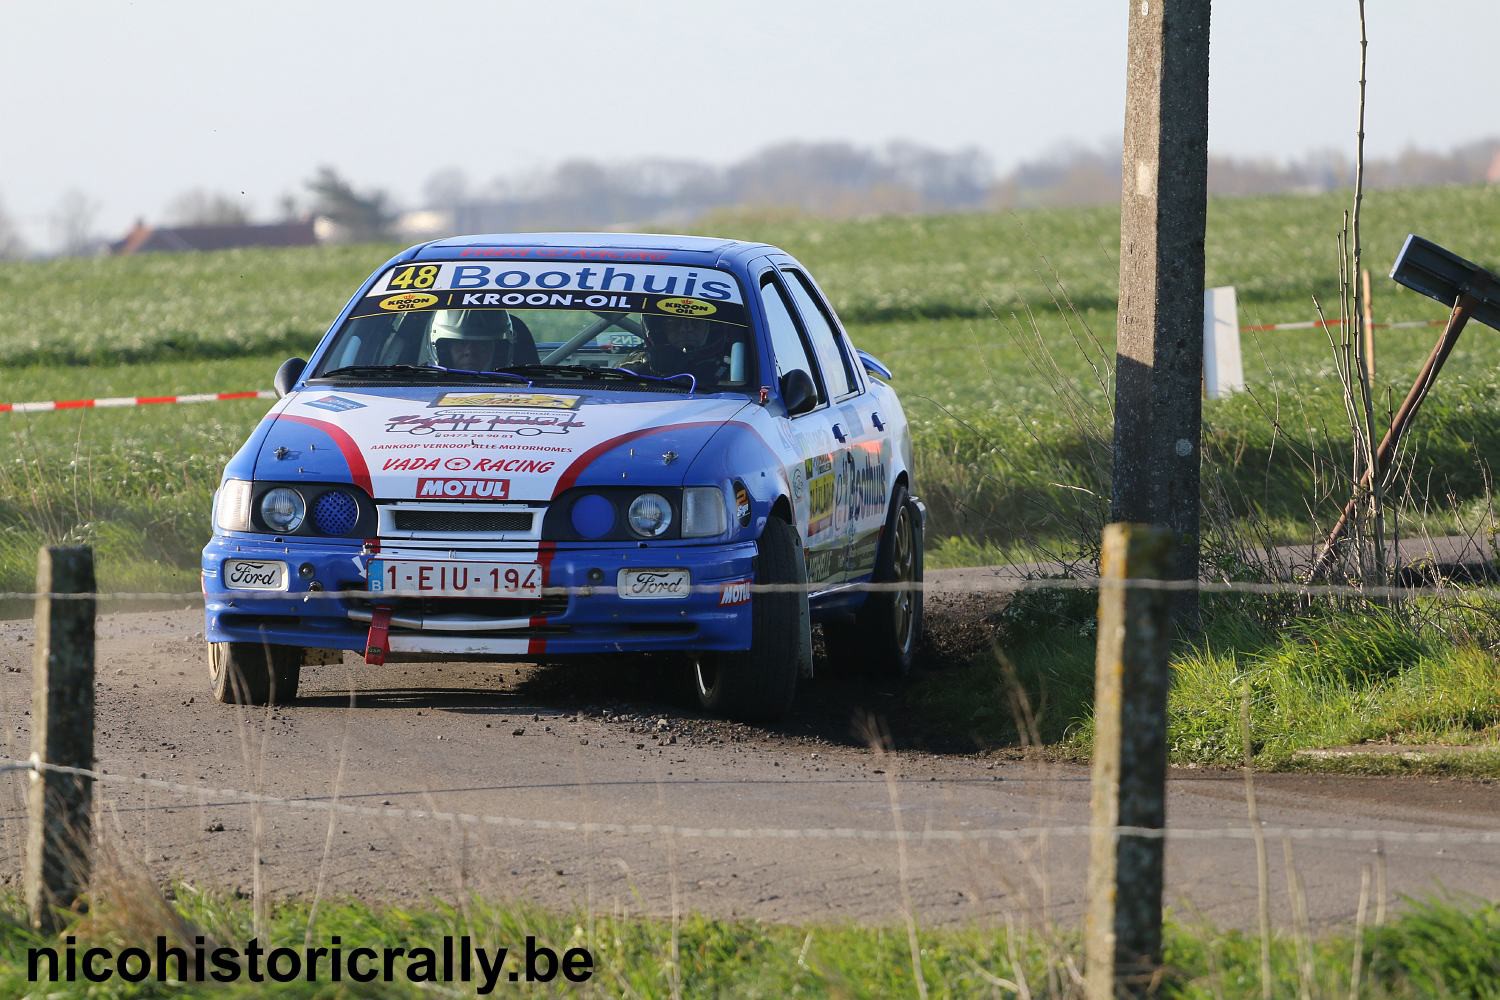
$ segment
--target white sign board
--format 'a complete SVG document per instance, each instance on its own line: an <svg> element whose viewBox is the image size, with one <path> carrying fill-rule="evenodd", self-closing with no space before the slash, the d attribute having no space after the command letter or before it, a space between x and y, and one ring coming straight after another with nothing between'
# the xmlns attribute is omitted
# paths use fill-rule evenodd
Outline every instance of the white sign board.
<svg viewBox="0 0 1500 1000"><path fill-rule="evenodd" d="M1240 342L1236 294L1233 286L1206 289L1204 295L1204 393L1209 398L1222 398L1245 387Z"/></svg>

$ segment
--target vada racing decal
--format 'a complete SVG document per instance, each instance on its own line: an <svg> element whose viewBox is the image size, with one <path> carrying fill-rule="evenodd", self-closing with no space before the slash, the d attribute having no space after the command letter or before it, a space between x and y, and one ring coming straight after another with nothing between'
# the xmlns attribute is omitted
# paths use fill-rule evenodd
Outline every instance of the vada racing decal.
<svg viewBox="0 0 1500 1000"><path fill-rule="evenodd" d="M370 493L380 499L416 498L550 500L566 470L619 440L634 438L685 423L705 426L728 420L751 404L741 399L620 400L604 396L592 402L586 394L463 391L451 388L403 389L397 393L341 391L338 398L357 407L330 410L325 392L309 391L292 396L270 430L260 455L259 478L287 477L293 457L301 474L320 479L368 476ZM639 455L643 476L660 467L665 445ZM334 439L333 450L309 435L311 427Z"/></svg>
<svg viewBox="0 0 1500 1000"><path fill-rule="evenodd" d="M749 325L738 281L725 271L677 265L585 262L464 262L403 263L390 269L378 279L352 313L351 318L432 309L565 309L617 312L654 313Z"/></svg>

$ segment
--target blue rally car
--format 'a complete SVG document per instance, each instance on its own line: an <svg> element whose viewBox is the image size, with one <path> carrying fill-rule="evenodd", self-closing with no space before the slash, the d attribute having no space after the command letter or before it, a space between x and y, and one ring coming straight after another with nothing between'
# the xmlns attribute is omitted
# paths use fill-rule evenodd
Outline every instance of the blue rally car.
<svg viewBox="0 0 1500 1000"><path fill-rule="evenodd" d="M608 234L516 234L443 239L408 249L378 268L351 299L308 361L289 359L275 375L279 400L226 467L213 507L214 536L202 553L213 695L221 702L261 704L295 699L301 667L325 651L354 650L373 664L401 658L532 661L615 653L678 654L706 710L745 719L773 719L789 708L798 678L812 672L810 623L822 620L831 655L896 675L908 671L922 622L921 583L925 510L914 494L909 428L884 365L855 349L816 283L794 258L770 245L702 238Z"/></svg>

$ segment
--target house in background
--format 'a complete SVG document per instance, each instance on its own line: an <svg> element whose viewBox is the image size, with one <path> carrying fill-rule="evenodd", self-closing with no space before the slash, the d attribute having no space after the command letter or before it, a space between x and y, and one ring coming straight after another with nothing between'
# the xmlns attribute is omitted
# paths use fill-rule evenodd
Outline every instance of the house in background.
<svg viewBox="0 0 1500 1000"><path fill-rule="evenodd" d="M318 245L319 241L314 219L264 224L233 224L169 227L156 227L139 220L122 240L109 244L109 252L112 256L152 252L210 251L244 247L289 247Z"/></svg>

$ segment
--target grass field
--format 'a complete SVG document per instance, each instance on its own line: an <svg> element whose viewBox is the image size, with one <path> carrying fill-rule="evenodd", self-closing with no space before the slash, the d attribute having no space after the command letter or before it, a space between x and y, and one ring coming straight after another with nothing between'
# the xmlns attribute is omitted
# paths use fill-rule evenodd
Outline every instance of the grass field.
<svg viewBox="0 0 1500 1000"><path fill-rule="evenodd" d="M931 509L930 566L1087 554L1104 519L1107 495L1118 234L1117 212L1102 209L853 221L735 222L728 235L778 243L803 259L820 279L858 343L890 363L917 438L917 485ZM283 357L308 352L364 274L398 248L365 246L11 264L0 270L0 401L264 388ZM102 590L196 591L197 554L208 534L209 497L223 465L267 407L249 402L0 416L0 591L30 591L39 544L86 541L96 547ZM1432 617L1404 671L1370 666L1313 678L1298 666L1332 630L1359 631L1361 619L1290 621L1248 604L1219 616L1202 643L1178 655L1174 752L1184 763L1237 759L1237 709L1222 694L1251 676L1264 703L1289 706L1264 724L1287 731L1256 749L1262 761L1286 766L1296 749L1371 738L1439 742L1495 742L1498 637L1473 612L1469 628L1454 631ZM1217 573L1236 575L1241 535L1268 541L1312 540L1347 498L1348 443L1332 352L1324 332L1248 333L1244 351L1250 391L1204 406L1205 556ZM1476 324L1465 334L1403 448L1409 490L1400 515L1403 531L1473 531L1487 539L1492 525L1488 461L1500 451L1500 334ZM1337 316L1338 237L1345 197L1222 199L1209 206L1208 281L1237 287L1242 324L1313 319L1315 297ZM1377 193L1366 199L1363 227L1378 322L1442 319L1444 308L1383 278L1408 231L1417 231L1481 263L1500 267L1500 186ZM1012 637L1032 695L1048 703L1049 740L1086 754L1091 644L1085 623L1071 630ZM1015 738L1007 718L968 719L972 690L1003 683L987 658L969 674L941 676L913 692L919 708L985 743ZM1399 401L1437 334L1426 328L1378 333L1379 398Z"/></svg>
<svg viewBox="0 0 1500 1000"><path fill-rule="evenodd" d="M1078 547L1078 525L1101 521L1106 481L1119 220L1112 209L843 222L739 223L733 236L777 242L805 260L823 283L858 343L890 363L917 435L918 484L933 511L930 565L982 562ZM3 400L264 388L280 359L308 351L363 275L396 247L364 246L8 264L0 273L0 359ZM266 406L255 402L0 417L0 431L10 446L0 469L0 590L28 590L37 544L89 540L99 549L103 587L121 589L176 588L191 577L218 471ZM1251 393L1205 404L1205 481L1224 494L1236 515L1252 514L1278 540L1312 536L1308 502L1325 522L1342 499L1342 410L1326 336L1317 330L1248 335L1244 350ZM1337 235L1345 199L1284 197L1215 201L1209 210L1208 281L1238 288L1242 324L1310 319L1316 294L1330 315L1337 313ZM1485 501L1485 460L1500 444L1500 389L1492 331L1476 327L1460 343L1412 438L1413 474L1431 508L1411 512L1437 531L1479 516ZM1384 274L1407 231L1417 230L1481 262L1500 262L1500 232L1486 223L1500 208L1500 187L1381 193L1367 198L1363 229L1371 271ZM1416 329L1381 335L1378 351L1382 396L1403 394L1436 332ZM1377 278L1374 307L1380 321L1441 318L1438 304Z"/></svg>
<svg viewBox="0 0 1500 1000"><path fill-rule="evenodd" d="M526 935L556 952L586 947L593 957L592 976L583 986L556 980L525 987L529 993L576 996L693 997L1081 996L1082 950L1076 932L918 930L921 978L927 992L921 995L906 929L832 925L786 926L691 917L675 922L583 913L561 914L472 900L459 907L430 904L404 908L376 908L357 903L324 900L313 923L307 902L278 905L258 933L250 904L176 886L174 903L163 901L151 886L141 886L128 899L102 898L89 916L70 929L78 949L143 947L154 956L158 934L190 955L197 934L212 944L244 948L256 935L263 949L308 947L441 948L441 938L467 936L484 948L513 947L504 969L519 969ZM1500 967L1493 945L1500 913L1492 903L1459 907L1443 900L1418 902L1384 926L1362 926L1358 939L1347 933L1277 932L1271 941L1268 983L1272 996L1411 998L1445 996L1493 996ZM1169 921L1165 937L1165 978L1158 996L1176 998L1258 998L1263 994L1259 937ZM0 990L9 996L39 995L28 977L28 948L59 945L23 929L19 900L0 897ZM276 995L288 997L474 995L475 987L405 982L406 959L395 963L396 982L364 986L304 981L275 986ZM117 978L104 985L56 984L45 995L134 997L250 995L268 989L267 984L126 984ZM503 978L495 995L514 987Z"/></svg>
<svg viewBox="0 0 1500 1000"><path fill-rule="evenodd" d="M1472 595L1458 599L1417 599L1391 605L1308 604L1289 598L1234 595L1207 598L1203 633L1173 650L1167 745L1171 762L1178 765L1239 766L1249 756L1259 768L1438 774L1488 778L1500 774L1500 604ZM1092 753L1096 594L1087 590L1036 590L1019 595L1001 614L1003 658L982 657L925 679L909 693L908 717L917 729L981 747L1038 744L1065 758L1087 760ZM1367 756L1328 758L1300 752L1331 747L1367 747ZM1024 696L1025 711L1008 709ZM1417 758L1400 754L1420 747Z"/></svg>

